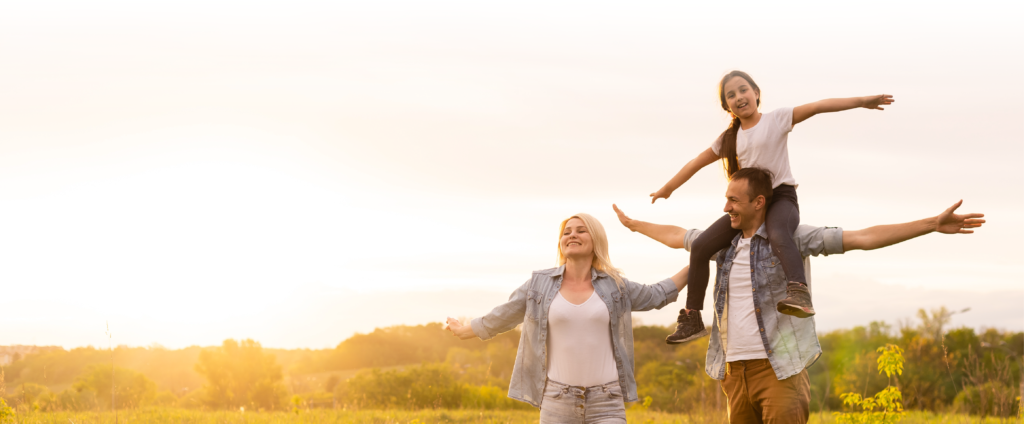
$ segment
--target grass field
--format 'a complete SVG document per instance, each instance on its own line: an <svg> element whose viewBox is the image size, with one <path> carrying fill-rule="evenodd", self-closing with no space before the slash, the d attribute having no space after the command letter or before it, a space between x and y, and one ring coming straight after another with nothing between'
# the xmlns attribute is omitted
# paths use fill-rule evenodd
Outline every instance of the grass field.
<svg viewBox="0 0 1024 424"><path fill-rule="evenodd" d="M193 423L198 424L215 423L219 424L308 423L432 424L437 423L477 423L501 424L537 423L538 413L534 411L431 410L411 411L365 411L310 410L298 413L274 412L203 411L168 408L148 408L139 410L117 412L118 423ZM115 423L114 413L105 412L23 412L16 417L16 423L57 423L82 424ZM721 423L726 421L725 415L691 415L636 411L628 411L629 423L672 423L676 424ZM987 424L1021 422L1015 419L1003 420L992 418L983 419L959 415L946 415L911 411L902 422L908 424L939 423ZM831 414L811 414L810 423L834 423Z"/></svg>

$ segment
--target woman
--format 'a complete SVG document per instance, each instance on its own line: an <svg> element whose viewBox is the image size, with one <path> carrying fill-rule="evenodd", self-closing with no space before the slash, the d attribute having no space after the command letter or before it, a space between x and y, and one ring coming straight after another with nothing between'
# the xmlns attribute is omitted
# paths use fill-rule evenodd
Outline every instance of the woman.
<svg viewBox="0 0 1024 424"><path fill-rule="evenodd" d="M516 290L507 302L466 326L448 317L448 328L461 339L478 337L484 340L523 324L521 338L509 390L509 397L526 402L541 409L540 423L626 423L624 401L637 401L636 384L634 380L631 312L662 307L676 300L678 293L685 285L686 268L672 277L653 285L642 285L624 279L609 260L607 239L602 225L590 215L580 213L561 222L558 250L558 267L534 272L532 278Z"/></svg>

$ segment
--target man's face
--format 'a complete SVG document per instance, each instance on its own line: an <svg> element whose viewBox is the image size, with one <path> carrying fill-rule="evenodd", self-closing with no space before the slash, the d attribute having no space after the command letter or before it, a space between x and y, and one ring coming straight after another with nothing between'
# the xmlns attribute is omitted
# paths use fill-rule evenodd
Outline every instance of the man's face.
<svg viewBox="0 0 1024 424"><path fill-rule="evenodd" d="M763 198L760 196L754 199L750 199L747 180L742 179L740 180L734 180L729 183L726 194L727 200L725 206L724 211L729 214L731 227L735 229L743 230L757 222L757 217L763 208Z"/></svg>

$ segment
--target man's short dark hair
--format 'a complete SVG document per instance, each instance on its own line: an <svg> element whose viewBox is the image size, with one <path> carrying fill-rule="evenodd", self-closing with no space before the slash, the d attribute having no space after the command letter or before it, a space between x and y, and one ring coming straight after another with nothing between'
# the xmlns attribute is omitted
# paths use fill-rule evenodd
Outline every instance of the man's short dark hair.
<svg viewBox="0 0 1024 424"><path fill-rule="evenodd" d="M772 174L768 171L761 168L755 168L743 168L737 171L731 176L730 181L741 180L746 180L748 184L748 197L752 201L758 196L764 196L767 205L771 203L773 191L772 182Z"/></svg>

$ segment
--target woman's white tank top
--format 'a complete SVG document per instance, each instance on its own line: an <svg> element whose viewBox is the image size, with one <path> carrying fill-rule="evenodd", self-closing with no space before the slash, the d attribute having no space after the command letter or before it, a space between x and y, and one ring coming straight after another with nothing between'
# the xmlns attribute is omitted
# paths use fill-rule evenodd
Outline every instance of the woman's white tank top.
<svg viewBox="0 0 1024 424"><path fill-rule="evenodd" d="M586 301L579 305L575 305L569 302L558 292L549 308L548 319L548 378L565 384L584 387L608 383L619 379L612 349L609 312L606 305L595 292Z"/></svg>

